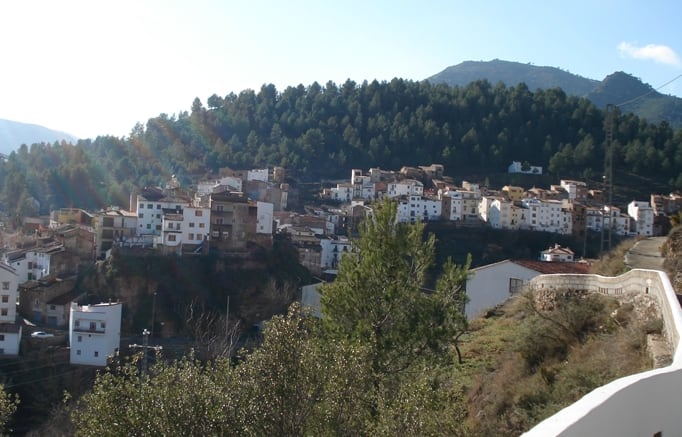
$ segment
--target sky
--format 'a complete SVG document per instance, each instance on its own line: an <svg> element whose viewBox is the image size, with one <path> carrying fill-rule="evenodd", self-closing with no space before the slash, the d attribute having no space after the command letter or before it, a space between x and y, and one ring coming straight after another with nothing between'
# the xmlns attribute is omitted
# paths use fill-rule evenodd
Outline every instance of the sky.
<svg viewBox="0 0 682 437"><path fill-rule="evenodd" d="M0 118L40 125L88 139L101 135L128 136L135 125L164 113L170 115L189 110L196 96L204 103L213 93L222 96L248 89L259 90L263 84L274 84L279 91L300 84L372 80L389 81L394 77L419 81L466 60L485 61L496 59L556 67L597 81L616 71L626 72L657 88L672 81L658 91L682 97L682 3L677 0L535 0L414 0L348 0L341 2L313 0L242 0L114 0L9 0L0 2Z"/></svg>

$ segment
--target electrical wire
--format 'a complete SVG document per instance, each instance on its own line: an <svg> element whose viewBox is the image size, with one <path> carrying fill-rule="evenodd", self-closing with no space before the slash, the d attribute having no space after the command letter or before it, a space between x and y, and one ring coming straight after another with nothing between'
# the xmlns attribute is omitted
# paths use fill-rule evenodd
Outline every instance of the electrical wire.
<svg viewBox="0 0 682 437"><path fill-rule="evenodd" d="M623 102L614 106L619 107L620 107L634 102L640 99L645 97L650 94L656 92L662 88L677 80L682 77L682 73L674 78L656 88L653 88L647 92L639 96L627 101Z"/></svg>

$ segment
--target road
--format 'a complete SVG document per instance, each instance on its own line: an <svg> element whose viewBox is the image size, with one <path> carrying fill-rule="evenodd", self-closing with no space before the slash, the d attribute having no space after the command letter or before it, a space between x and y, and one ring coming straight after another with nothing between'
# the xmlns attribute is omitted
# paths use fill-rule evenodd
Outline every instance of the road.
<svg viewBox="0 0 682 437"><path fill-rule="evenodd" d="M625 255L625 264L632 269L639 268L644 269L663 270L663 263L664 259L661 255L660 250L661 246L665 243L667 237L651 237L646 239L638 241Z"/></svg>

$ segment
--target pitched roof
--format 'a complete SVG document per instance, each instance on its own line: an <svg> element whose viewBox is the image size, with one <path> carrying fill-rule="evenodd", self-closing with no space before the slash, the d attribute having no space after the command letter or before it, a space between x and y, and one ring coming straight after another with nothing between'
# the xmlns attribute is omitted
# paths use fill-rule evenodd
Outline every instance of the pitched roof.
<svg viewBox="0 0 682 437"><path fill-rule="evenodd" d="M538 272L542 274L585 274L589 273L590 264L583 262L551 262L535 260L512 260L514 263Z"/></svg>

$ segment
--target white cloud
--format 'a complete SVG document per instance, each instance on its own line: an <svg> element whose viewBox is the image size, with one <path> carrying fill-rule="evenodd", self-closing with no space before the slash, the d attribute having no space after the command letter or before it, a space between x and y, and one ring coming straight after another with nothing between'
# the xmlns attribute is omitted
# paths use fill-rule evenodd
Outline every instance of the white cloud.
<svg viewBox="0 0 682 437"><path fill-rule="evenodd" d="M633 44L625 42L621 42L618 46L618 50L622 56L642 60L652 60L658 63L681 67L682 65L682 60L678 54L671 48L665 45L653 44L648 44L644 46L637 46Z"/></svg>

